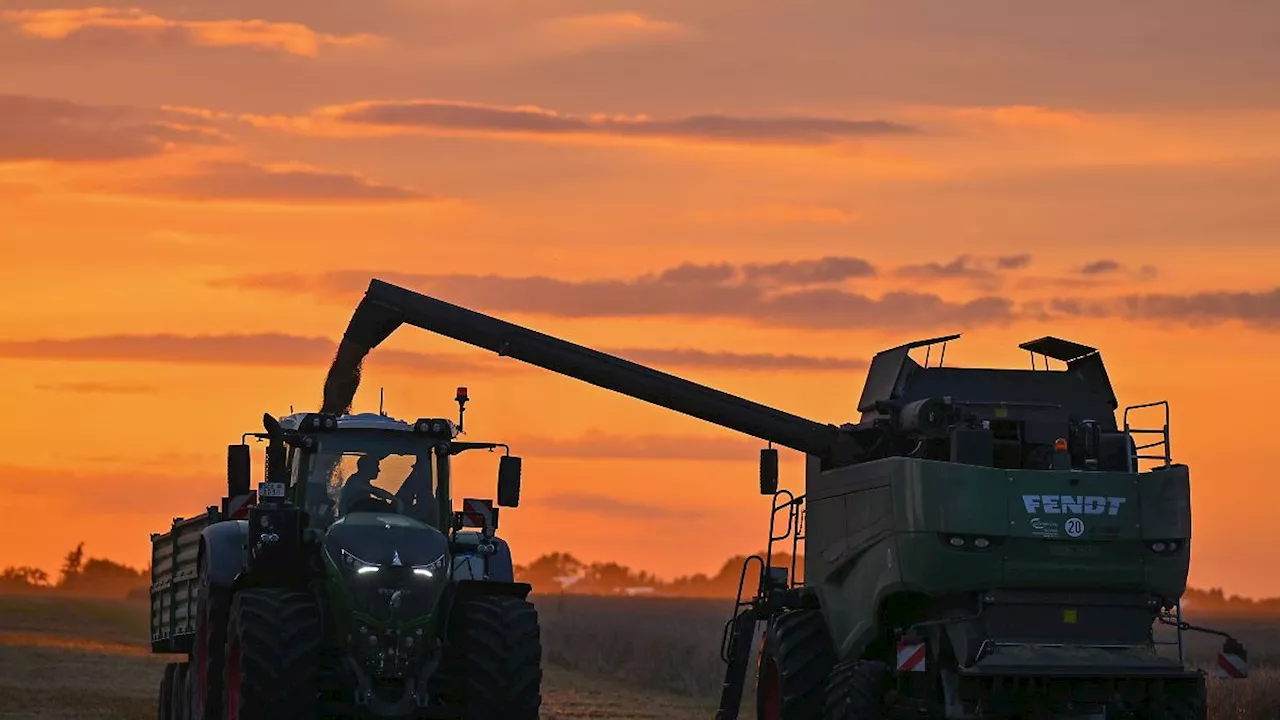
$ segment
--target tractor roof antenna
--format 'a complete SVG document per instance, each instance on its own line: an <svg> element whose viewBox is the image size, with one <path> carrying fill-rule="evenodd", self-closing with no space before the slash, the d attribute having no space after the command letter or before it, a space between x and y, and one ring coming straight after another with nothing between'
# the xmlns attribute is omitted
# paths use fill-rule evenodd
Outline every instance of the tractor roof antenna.
<svg viewBox="0 0 1280 720"><path fill-rule="evenodd" d="M385 417L386 415L384 408L385 392L385 387L380 387L379 415Z"/></svg>

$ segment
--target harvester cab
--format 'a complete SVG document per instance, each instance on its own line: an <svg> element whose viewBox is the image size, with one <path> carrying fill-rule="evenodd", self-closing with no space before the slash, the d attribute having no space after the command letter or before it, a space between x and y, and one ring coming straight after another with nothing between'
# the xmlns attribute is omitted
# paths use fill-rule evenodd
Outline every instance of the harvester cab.
<svg viewBox="0 0 1280 720"><path fill-rule="evenodd" d="M1151 720L1204 720L1205 674L1186 665L1182 644L1181 603L1189 569L1191 526L1189 469L1169 456L1168 403L1131 406L1117 422L1119 405L1097 349L1049 336L1021 345L1033 357L1062 362L1063 370L948 367L943 361L952 335L903 345L875 355L858 404L859 422L839 425L810 420L375 279L352 315L325 384L326 406L346 407L355 391L363 357L405 323L769 442L761 456L760 491L775 498L769 545L790 539L793 560L805 543L801 567L778 567L759 557L759 590L749 602L740 599L723 648L728 665L719 720L737 718L755 623L766 623L756 678L758 714L764 720L867 720L891 716L973 718L1126 716ZM805 493L778 491L776 444L806 454ZM1165 412L1159 429L1134 428L1129 416L1142 410ZM1153 629L1163 623L1176 629L1175 651L1160 644ZM1243 649L1229 637L1223 653L1243 662ZM923 348L924 363L910 357Z"/></svg>
<svg viewBox="0 0 1280 720"><path fill-rule="evenodd" d="M189 662L174 664L162 690L171 718L221 719L224 708L243 718L312 718L328 713L374 718L536 718L539 704L540 650L529 585L515 582L510 546L498 535L498 509L492 500L467 498L454 510L452 457L469 450L500 450L496 492L499 507L519 505L521 461L506 444L458 440L467 389L458 388L459 422L433 416L406 422L380 413L296 413L278 419L265 414L263 432L248 433L228 449L227 497L204 515L177 521L169 533L153 536L153 651L188 653ZM263 478L252 489L250 437L266 443ZM493 648L509 646L520 654L512 663L494 656Z"/></svg>

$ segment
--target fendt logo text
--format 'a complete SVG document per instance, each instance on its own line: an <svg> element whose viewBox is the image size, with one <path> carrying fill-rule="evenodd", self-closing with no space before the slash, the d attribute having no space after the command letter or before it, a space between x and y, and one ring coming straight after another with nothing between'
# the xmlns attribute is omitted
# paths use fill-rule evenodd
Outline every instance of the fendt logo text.
<svg viewBox="0 0 1280 720"><path fill-rule="evenodd" d="M1022 499L1027 512L1033 514L1064 514L1117 515L1121 505L1126 502L1126 498L1116 497L1066 495L1023 495Z"/></svg>

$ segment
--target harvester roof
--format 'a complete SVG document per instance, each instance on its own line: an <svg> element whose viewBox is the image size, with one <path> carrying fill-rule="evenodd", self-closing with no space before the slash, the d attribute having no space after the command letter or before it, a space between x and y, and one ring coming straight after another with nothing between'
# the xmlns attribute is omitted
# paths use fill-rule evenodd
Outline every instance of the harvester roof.
<svg viewBox="0 0 1280 720"><path fill-rule="evenodd" d="M1100 354L1095 348L1054 337L1045 337L1018 345L1032 354L1032 369L947 367L940 363L921 365L908 355L913 350L949 342L961 337L957 334L909 343L880 352L873 359L858 406L864 421L880 415L884 402L903 403L930 397L948 397L960 404L1054 405L1063 408L1073 418L1094 420L1107 429L1114 428L1114 413L1118 403ZM1060 370L1036 369L1035 356L1056 359L1067 366ZM930 353L936 357L942 354L931 348Z"/></svg>

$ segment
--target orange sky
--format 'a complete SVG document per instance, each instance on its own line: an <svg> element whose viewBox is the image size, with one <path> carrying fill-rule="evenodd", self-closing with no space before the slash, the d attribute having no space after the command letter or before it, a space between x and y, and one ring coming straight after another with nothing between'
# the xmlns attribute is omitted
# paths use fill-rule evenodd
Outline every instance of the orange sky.
<svg viewBox="0 0 1280 720"><path fill-rule="evenodd" d="M948 362L1022 366L1018 342L1052 333L1102 347L1122 402L1173 401L1174 456L1192 466L1196 523L1192 583L1250 595L1280 595L1272 517L1280 494L1270 475L1280 342L1280 5L1161 2L1039 4L900 2L449 0L323 4L298 2L92 6L0 0L0 376L8 399L0 471L0 562L54 566L80 537L91 554L145 564L149 532L218 499L225 447L269 412L316 405L328 359L364 284L374 275L635 358L821 421L852 421L867 358L877 350L928 335L965 331ZM526 458L525 506L502 517L520 561L555 549L674 574L714 570L727 555L760 548L768 501L755 494L755 440L406 329L372 357L356 409L375 409L380 385L393 415L451 414L454 385L470 385L469 438L507 440ZM491 492L495 462L463 458L477 491ZM799 457L784 451L784 481L799 486Z"/></svg>

